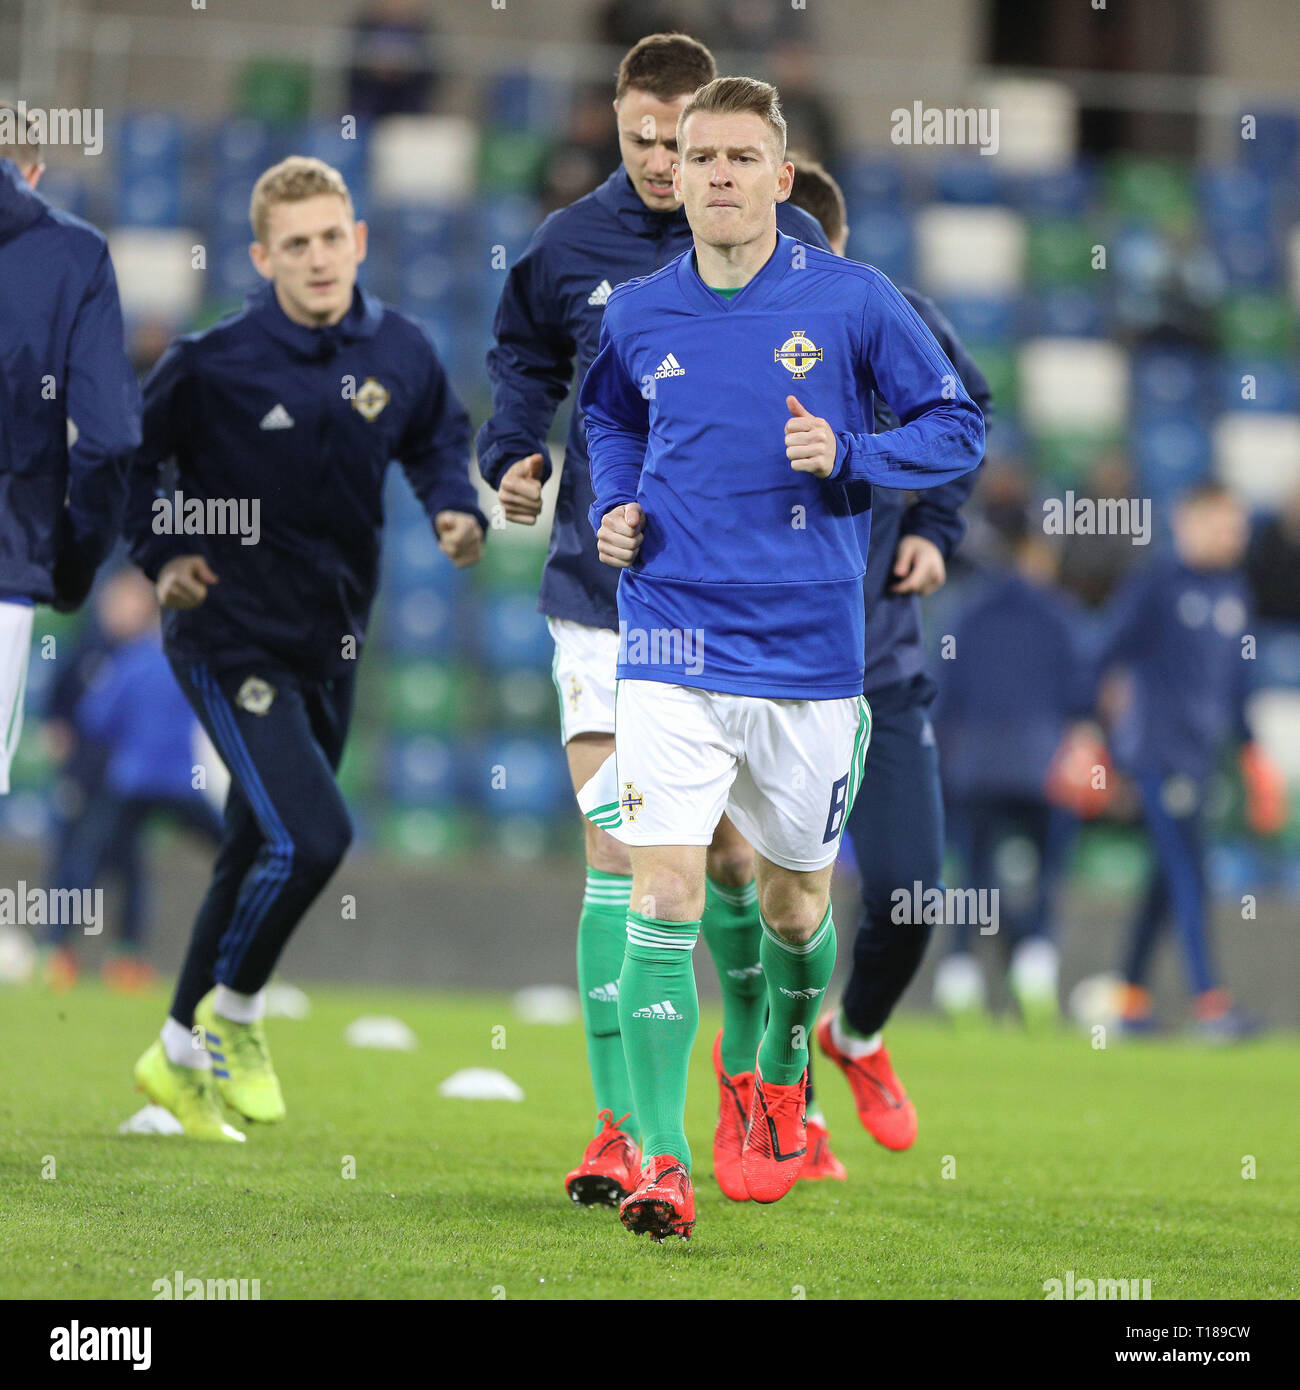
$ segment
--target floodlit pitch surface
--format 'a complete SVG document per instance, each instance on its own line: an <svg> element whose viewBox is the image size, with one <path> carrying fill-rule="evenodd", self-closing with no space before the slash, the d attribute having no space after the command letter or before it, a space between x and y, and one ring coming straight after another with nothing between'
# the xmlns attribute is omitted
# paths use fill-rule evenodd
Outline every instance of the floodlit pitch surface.
<svg viewBox="0 0 1300 1390"><path fill-rule="evenodd" d="M90 984L58 998L31 987L0 996L0 1159L4 1210L0 1297L153 1298L156 1279L257 1279L261 1298L1042 1298L1048 1280L1150 1280L1153 1298L1296 1298L1300 1249L1300 1108L1295 1102L1300 1040L1289 1034L1237 1048L1111 1040L1103 1051L1075 1031L1031 1039L1007 1027L958 1036L937 1022L906 1016L888 1030L892 1055L920 1110L920 1140L908 1154L885 1153L858 1126L843 1079L826 1063L819 1084L848 1183L802 1184L775 1207L730 1204L712 1181L710 1151L716 1100L707 1047L718 1019L706 1012L695 1054L688 1131L693 1144L699 1222L692 1242L657 1245L624 1232L613 1209L572 1209L561 1185L589 1133L590 1107L580 1028L519 1024L505 1000L378 990L313 989L310 1019L268 1024L290 1112L284 1125L250 1131L244 1147L117 1134L117 1126L143 1103L129 1079L132 1064L160 1022L167 1000L121 1000ZM451 1072L470 1065L501 1068L525 1088L523 1104L441 1100L436 1087ZM345 1024L363 1014L396 1014L419 1036L415 1053L356 1051L343 1043Z"/></svg>

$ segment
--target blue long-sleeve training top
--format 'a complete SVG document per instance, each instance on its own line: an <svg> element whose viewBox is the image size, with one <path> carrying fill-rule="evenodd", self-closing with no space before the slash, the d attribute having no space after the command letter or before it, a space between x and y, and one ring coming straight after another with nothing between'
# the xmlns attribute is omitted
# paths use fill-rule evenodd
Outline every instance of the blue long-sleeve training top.
<svg viewBox="0 0 1300 1390"><path fill-rule="evenodd" d="M383 481L390 460L397 459L432 521L441 510L474 514L486 528L469 478L467 415L449 383L431 338L417 322L358 289L349 312L336 326L309 328L289 320L269 285L251 295L245 309L205 332L179 339L156 365L144 388L144 438L131 475L126 528L133 558L151 579L173 556L202 553L219 579L194 610L165 610L164 643L169 655L204 659L215 668L270 656L319 679L351 668L363 645L379 574ZM257 543L245 544L248 533L174 534L171 523L191 502L241 502L224 515L252 523L257 501ZM175 482L163 485L164 465L176 461Z"/></svg>
<svg viewBox="0 0 1300 1390"><path fill-rule="evenodd" d="M645 207L621 164L599 188L546 218L507 277L493 323L496 342L487 357L494 411L477 435L478 465L486 481L496 489L510 464L537 452L544 458L544 478L551 474L547 438L555 414L576 379L580 385L597 353L602 319L611 289L625 281L653 273L692 244L683 208L661 213ZM541 613L598 627L617 629L616 572L599 562L586 517L593 497L581 409L576 408L570 423L538 604ZM809 244L829 249L819 222L804 210L784 202L777 207L778 228Z"/></svg>
<svg viewBox="0 0 1300 1390"><path fill-rule="evenodd" d="M27 185L13 161L0 158L0 596L48 602L55 596L54 571L61 554L89 577L111 547L121 522L126 463L140 442L140 392L127 355L116 282L104 235L82 220L51 207Z"/></svg>
<svg viewBox="0 0 1300 1390"><path fill-rule="evenodd" d="M706 287L688 250L656 274L617 288L607 305L599 353L581 389L595 497L588 516L594 531L612 507L637 501L647 516L637 563L621 572L618 593L619 622L626 625L617 675L774 698L832 699L858 696L863 688L865 559L853 492L869 484L908 489L942 485L976 467L983 455L984 419L933 336L886 277L870 266L834 256L779 233L770 259L733 298ZM792 469L784 451L789 394L836 429L837 462L826 480ZM887 434L873 433L873 396L887 399L902 423Z"/></svg>

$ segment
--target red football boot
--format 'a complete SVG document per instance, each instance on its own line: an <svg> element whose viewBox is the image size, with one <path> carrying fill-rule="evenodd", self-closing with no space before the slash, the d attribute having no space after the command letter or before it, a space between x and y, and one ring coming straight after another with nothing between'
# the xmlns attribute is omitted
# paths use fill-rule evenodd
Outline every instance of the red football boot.
<svg viewBox="0 0 1300 1390"><path fill-rule="evenodd" d="M691 1180L683 1164L673 1155L656 1155L651 1158L635 1189L621 1204L620 1217L626 1228L634 1234L649 1233L654 1241L661 1242L667 1234L689 1239L695 1222L695 1205Z"/></svg>
<svg viewBox="0 0 1300 1390"><path fill-rule="evenodd" d="M845 1168L831 1150L828 1130L824 1123L810 1119L806 1122L807 1136L807 1155L799 1176L800 1181L814 1181L826 1179L845 1180L847 1176Z"/></svg>
<svg viewBox="0 0 1300 1390"><path fill-rule="evenodd" d="M722 1031L714 1038L713 1061L719 1088L719 1115L713 1141L713 1156L715 1176L724 1194L733 1201L748 1201L749 1197L741 1169L741 1155L747 1131L754 1079L752 1070L729 1076L723 1068L721 1053Z"/></svg>
<svg viewBox="0 0 1300 1390"><path fill-rule="evenodd" d="M836 1046L829 1014L819 1021L816 1032L819 1045L824 1054L841 1068L851 1087L860 1121L878 1142L890 1150L899 1151L909 1148L915 1141L917 1133L916 1111L891 1065L888 1052L883 1046L865 1057L851 1058Z"/></svg>
<svg viewBox="0 0 1300 1390"><path fill-rule="evenodd" d="M746 1188L753 1201L770 1204L784 1196L797 1181L807 1153L805 1106L807 1071L794 1084L782 1085L765 1083L756 1065L748 1131L742 1153L742 1172Z"/></svg>
<svg viewBox="0 0 1300 1390"><path fill-rule="evenodd" d="M611 1110L600 1111L597 1118L604 1123L602 1129L588 1144L581 1164L566 1176L565 1188L574 1203L580 1205L604 1204L616 1207L637 1185L640 1174L640 1154L638 1146L620 1127L628 1114L615 1123Z"/></svg>

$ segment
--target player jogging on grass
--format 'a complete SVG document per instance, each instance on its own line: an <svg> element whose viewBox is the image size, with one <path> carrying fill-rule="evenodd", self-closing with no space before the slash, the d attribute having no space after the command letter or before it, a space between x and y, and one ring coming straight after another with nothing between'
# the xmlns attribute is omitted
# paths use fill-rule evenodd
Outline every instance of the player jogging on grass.
<svg viewBox="0 0 1300 1390"><path fill-rule="evenodd" d="M887 279L874 269L795 242L776 229L776 205L788 198L793 176L776 89L749 78L721 78L696 92L680 114L674 182L692 230L693 247L661 271L615 290L607 305L600 350L581 390L596 499L590 514L602 560L619 570L620 650L614 757L583 791L582 805L631 847L633 882L618 1000L630 1081L642 1130L646 1166L620 1214L632 1231L689 1236L696 1218L684 1121L686 1081L699 1010L691 958L704 906L706 848L724 809L755 850L768 1021L759 1044L740 1174L751 1199L775 1202L796 1182L806 1153L804 1102L808 1039L836 960L828 882L862 772L871 723L863 692L863 485L936 486L975 468L983 454L984 420L932 336ZM887 435L872 434L872 398L878 390L903 422Z"/></svg>
<svg viewBox="0 0 1300 1390"><path fill-rule="evenodd" d="M0 101L0 795L9 792L9 772L20 738L35 604L49 604L66 613L82 605L97 568L111 548L121 522L126 464L140 441L140 393L127 355L115 276L104 236L81 219L50 207L35 190L44 170L35 119L10 103ZM19 139L18 121L28 122Z"/></svg>
<svg viewBox="0 0 1300 1390"><path fill-rule="evenodd" d="M131 480L127 525L133 558L155 583L164 612L164 646L174 674L231 774L221 846L161 1035L135 1063L136 1084L198 1138L239 1141L245 1136L224 1121L217 1096L246 1119L274 1123L286 1112L263 1029L263 989L289 936L338 866L351 840L351 823L335 775L348 733L356 669L378 580L383 486L389 460L398 459L430 519L441 549L460 567L478 561L486 525L468 477L469 423L425 330L355 285L367 240L341 175L321 160L293 157L264 172L252 192L253 263L268 282L237 315L171 346L145 384L143 443ZM198 500L207 522L199 534L176 534L168 519L174 496ZM233 515L246 520L257 503L257 536L228 526ZM174 486L160 489L158 472L171 459L177 468Z"/></svg>
<svg viewBox="0 0 1300 1390"><path fill-rule="evenodd" d="M903 1150L915 1143L917 1111L892 1066L880 1032L922 962L934 925L898 911L896 892L904 889L908 905L941 883L944 844L944 819L937 746L929 714L937 691L925 669L919 598L936 591L946 581L946 562L966 533L960 509L976 484L976 470L910 498L890 487L873 488L864 592L866 607L865 694L872 710L872 751L847 829L859 869L864 910L854 941L853 968L838 1009L826 1013L816 1029L820 1049L840 1067L850 1084L860 1122L886 1149ZM791 197L819 219L836 254L845 254L849 232L843 195L833 178L817 162L791 155L796 171ZM992 406L989 386L945 317L929 299L901 285L899 290L933 334L986 419ZM890 430L899 423L886 400L876 396L876 428Z"/></svg>
<svg viewBox="0 0 1300 1390"><path fill-rule="evenodd" d="M541 512L541 487L551 471L545 442L555 411L569 392L576 366L579 383L596 354L605 305L613 286L659 269L690 244L690 230L672 187L678 116L692 93L716 75L710 50L683 34L655 34L634 45L620 64L614 106L623 163L597 190L547 218L508 275L494 322L496 345L488 355L494 413L478 434L478 463L485 480L498 489L506 519L531 526ZM584 785L613 751L615 669L618 649L617 575L600 563L587 518L593 496L580 408L570 426L539 602L557 647L553 669L560 704L561 730L575 791ZM626 1072L616 988L623 959L631 869L627 848L590 823L586 824L586 884L577 936L577 975L597 1117L594 1138L564 1184L574 1202L619 1204L639 1175L638 1120ZM707 857L703 935L715 961L723 994L724 1026L714 1047L721 1092L714 1165L724 1190L735 1199L747 1196L737 1170L746 1114L726 1076L750 1066L763 1026L765 999L759 966L759 932L752 851L724 816L718 823ZM815 219L785 203L778 210L778 227L807 243L827 246Z"/></svg>

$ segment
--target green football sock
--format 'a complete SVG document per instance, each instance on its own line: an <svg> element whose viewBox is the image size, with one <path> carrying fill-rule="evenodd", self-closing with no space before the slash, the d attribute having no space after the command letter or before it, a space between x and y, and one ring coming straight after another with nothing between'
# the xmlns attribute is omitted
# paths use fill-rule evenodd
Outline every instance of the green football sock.
<svg viewBox="0 0 1300 1390"><path fill-rule="evenodd" d="M786 1086L797 1082L808 1064L810 1039L823 996L831 980L836 960L836 936L829 905L824 919L808 942L798 946L781 939L764 919L760 955L767 984L769 1021L757 1054L763 1081Z"/></svg>
<svg viewBox="0 0 1300 1390"><path fill-rule="evenodd" d="M698 1028L699 1012L692 957L701 922L672 922L629 911L626 916L627 941L618 993L618 1011L629 1078L642 1136L642 1152L647 1156L672 1154L690 1170L691 1155L684 1131L684 1115L690 1056Z"/></svg>
<svg viewBox="0 0 1300 1390"><path fill-rule="evenodd" d="M635 1138L638 1133L618 1014L618 981L623 962L631 878L588 868L577 942L577 973L589 1066L597 1111L610 1110L616 1123L625 1113L631 1116L623 1128Z"/></svg>
<svg viewBox="0 0 1300 1390"><path fill-rule="evenodd" d="M752 1071L765 1023L767 999L760 961L761 927L755 880L740 888L718 884L711 878L707 878L702 933L717 970L723 999L722 1065L730 1075Z"/></svg>

